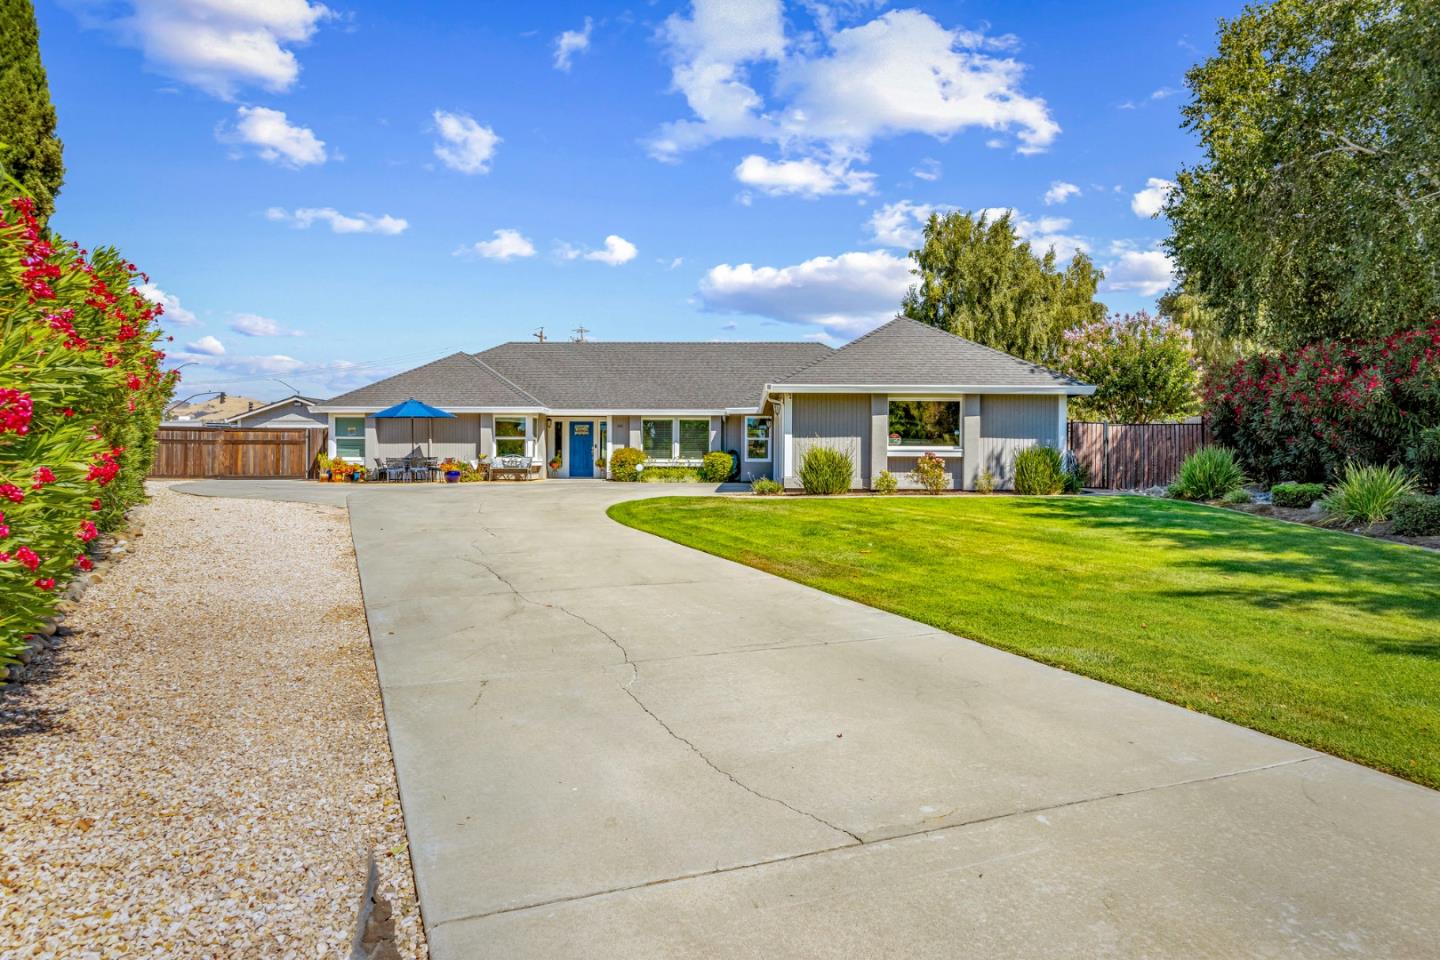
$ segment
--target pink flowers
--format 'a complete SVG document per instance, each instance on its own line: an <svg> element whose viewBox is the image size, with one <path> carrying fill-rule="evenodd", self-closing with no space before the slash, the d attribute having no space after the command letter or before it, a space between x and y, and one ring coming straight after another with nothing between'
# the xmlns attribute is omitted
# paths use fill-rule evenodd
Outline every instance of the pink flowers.
<svg viewBox="0 0 1440 960"><path fill-rule="evenodd" d="M11 532L9 527L5 521L5 515L0 512L0 539L4 539L9 537Z"/></svg>
<svg viewBox="0 0 1440 960"><path fill-rule="evenodd" d="M32 491L42 489L45 485L57 482L57 477L49 467L42 466L36 469L32 477L33 482L31 487Z"/></svg>
<svg viewBox="0 0 1440 960"><path fill-rule="evenodd" d="M12 483L0 483L0 496L14 503L21 503L25 498L25 492Z"/></svg>
<svg viewBox="0 0 1440 960"><path fill-rule="evenodd" d="M35 579L34 584L37 588L45 591L49 591L54 589L56 581L53 577Z"/></svg>
<svg viewBox="0 0 1440 960"><path fill-rule="evenodd" d="M38 555L28 546L22 546L14 553L14 559L33 572L37 571L41 560Z"/></svg>
<svg viewBox="0 0 1440 960"><path fill-rule="evenodd" d="M0 389L0 433L13 432L22 436L27 434L33 414L33 403L29 394L13 388Z"/></svg>
<svg viewBox="0 0 1440 960"><path fill-rule="evenodd" d="M75 565L79 570L87 572L93 570L94 566L93 561L83 553L76 556Z"/></svg>
<svg viewBox="0 0 1440 960"><path fill-rule="evenodd" d="M80 529L76 532L75 536L85 542L89 542L98 536L98 530L94 522L88 519L81 522Z"/></svg>

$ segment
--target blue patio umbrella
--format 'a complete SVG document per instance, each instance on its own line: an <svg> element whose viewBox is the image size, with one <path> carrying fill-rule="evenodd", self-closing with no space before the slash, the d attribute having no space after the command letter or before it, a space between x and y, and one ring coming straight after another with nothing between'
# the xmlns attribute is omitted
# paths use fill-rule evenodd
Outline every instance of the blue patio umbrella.
<svg viewBox="0 0 1440 960"><path fill-rule="evenodd" d="M414 447L414 424L416 419L424 419L428 421L436 419L452 418L456 415L429 405L414 398L410 398L400 403L373 414L376 419L391 419L408 418L411 422L411 442ZM430 448L429 432L427 428L427 456Z"/></svg>

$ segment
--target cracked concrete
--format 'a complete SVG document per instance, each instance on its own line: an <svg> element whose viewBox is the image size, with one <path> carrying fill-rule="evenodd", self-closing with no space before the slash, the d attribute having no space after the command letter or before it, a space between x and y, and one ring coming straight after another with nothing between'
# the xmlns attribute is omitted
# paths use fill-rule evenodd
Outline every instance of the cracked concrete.
<svg viewBox="0 0 1440 960"><path fill-rule="evenodd" d="M582 482L344 490L348 502L421 900L434 957L451 958L1231 957L1430 956L1440 934L1440 794L1283 742L994 650L614 525L602 512L615 499L693 491ZM191 492L304 499L338 494L325 485L193 484Z"/></svg>

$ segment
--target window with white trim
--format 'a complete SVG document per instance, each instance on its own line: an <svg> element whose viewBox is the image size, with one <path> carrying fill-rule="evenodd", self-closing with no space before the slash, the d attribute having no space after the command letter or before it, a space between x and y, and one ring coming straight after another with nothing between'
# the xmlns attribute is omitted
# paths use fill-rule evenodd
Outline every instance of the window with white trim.
<svg viewBox="0 0 1440 960"><path fill-rule="evenodd" d="M336 456L351 463L365 464L365 417L338 417L334 418L335 428L335 442Z"/></svg>
<svg viewBox="0 0 1440 960"><path fill-rule="evenodd" d="M710 423L708 419L692 419L676 418L646 419L641 420L642 448L649 458L661 460L701 460L709 450L710 436Z"/></svg>
<svg viewBox="0 0 1440 960"><path fill-rule="evenodd" d="M960 447L961 421L960 402L955 400L891 399L888 405L888 445L890 449L916 448L921 449L955 449Z"/></svg>
<svg viewBox="0 0 1440 960"><path fill-rule="evenodd" d="M530 417L496 416L494 422L494 453L495 457L506 456L527 456L529 447Z"/></svg>
<svg viewBox="0 0 1440 960"><path fill-rule="evenodd" d="M744 459L748 461L768 461L772 459L770 449L772 425L772 418L767 416L745 416L744 421Z"/></svg>
<svg viewBox="0 0 1440 960"><path fill-rule="evenodd" d="M642 451L651 459L670 459L673 455L674 432L673 427L674 421L670 419L641 419Z"/></svg>

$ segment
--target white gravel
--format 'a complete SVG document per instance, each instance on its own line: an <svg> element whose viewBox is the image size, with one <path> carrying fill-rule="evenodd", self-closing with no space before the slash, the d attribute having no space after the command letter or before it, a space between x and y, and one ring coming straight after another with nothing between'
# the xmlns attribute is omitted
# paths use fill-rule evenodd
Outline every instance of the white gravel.
<svg viewBox="0 0 1440 960"><path fill-rule="evenodd" d="M396 945L406 959L426 956L384 721L344 510L313 505L191 497L152 483L153 502L143 509L143 531L124 558L107 566L66 623L75 630L33 683L0 690L0 958L183 957L307 958L347 956L370 850L378 855L381 891L395 905Z"/></svg>

